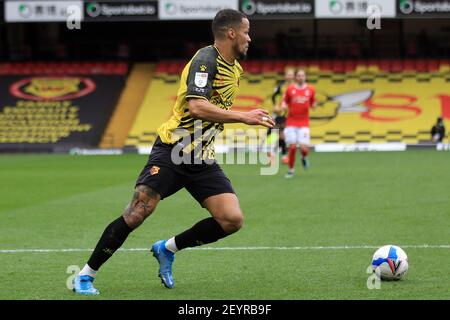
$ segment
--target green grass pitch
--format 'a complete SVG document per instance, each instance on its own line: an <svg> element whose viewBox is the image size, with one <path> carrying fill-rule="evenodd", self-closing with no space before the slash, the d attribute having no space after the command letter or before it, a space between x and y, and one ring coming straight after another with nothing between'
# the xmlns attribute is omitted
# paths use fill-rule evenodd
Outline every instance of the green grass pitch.
<svg viewBox="0 0 450 320"><path fill-rule="evenodd" d="M258 165L222 165L239 197L246 219L243 227L238 233L207 246L216 250L187 250L177 253L174 265L175 288L171 290L164 288L157 277L157 263L148 250L119 251L101 268L95 285L102 293L97 297L78 296L66 288L67 268L72 265L83 266L90 255L89 251L65 251L61 249L88 249L93 248L107 224L120 215L132 195L133 185L147 157L138 155L104 156L25 155L0 157L0 299L295 299L450 299L449 281L450 269L450 153L418 150L405 152L353 153L311 153L311 168L299 174L291 180L284 179L286 167L282 165L277 176L260 176ZM154 241L175 235L209 215L183 190L162 202L151 217L126 240L123 249L149 248ZM399 282L382 282L380 289L367 289L367 270L376 247L385 244L396 244L404 248L409 258L410 266L408 274ZM57 249L51 252L5 251L22 249ZM239 248L232 250L217 250L221 248Z"/></svg>

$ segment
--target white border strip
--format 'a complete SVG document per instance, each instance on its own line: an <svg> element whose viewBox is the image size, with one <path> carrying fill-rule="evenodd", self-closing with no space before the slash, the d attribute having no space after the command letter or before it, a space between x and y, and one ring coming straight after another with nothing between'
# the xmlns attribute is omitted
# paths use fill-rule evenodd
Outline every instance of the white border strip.
<svg viewBox="0 0 450 320"><path fill-rule="evenodd" d="M366 245L347 245L345 246L306 246L284 247L270 247L266 246L256 247L210 247L188 248L185 250L202 250L223 251L264 250L336 250L368 249L376 249L382 246ZM70 248L65 249L0 249L0 253L54 253L65 252L90 252L94 249ZM450 244L433 245L425 244L419 245L400 245L401 248L426 249L450 249ZM128 252L143 251L149 251L151 248L123 248L118 251Z"/></svg>

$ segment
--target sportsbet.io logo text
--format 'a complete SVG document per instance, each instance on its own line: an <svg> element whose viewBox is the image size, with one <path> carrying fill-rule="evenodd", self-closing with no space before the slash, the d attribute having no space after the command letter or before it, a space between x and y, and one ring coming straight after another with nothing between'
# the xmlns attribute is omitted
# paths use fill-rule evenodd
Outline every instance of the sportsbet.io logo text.
<svg viewBox="0 0 450 320"><path fill-rule="evenodd" d="M86 4L86 13L87 17L94 18L101 17L103 16L109 18L113 17L130 16L151 16L156 15L156 6L152 4L139 4L139 2L128 3L124 2L115 4L113 3L103 3L91 2Z"/></svg>
<svg viewBox="0 0 450 320"><path fill-rule="evenodd" d="M399 3L399 12L405 15L410 15L439 14L450 13L450 1L431 1L409 0L401 0Z"/></svg>
<svg viewBox="0 0 450 320"><path fill-rule="evenodd" d="M277 1L267 2L247 0L242 3L241 7L241 11L245 14L249 16L257 14L259 15L282 14L307 14L312 13L313 9L311 3L306 2L292 1Z"/></svg>

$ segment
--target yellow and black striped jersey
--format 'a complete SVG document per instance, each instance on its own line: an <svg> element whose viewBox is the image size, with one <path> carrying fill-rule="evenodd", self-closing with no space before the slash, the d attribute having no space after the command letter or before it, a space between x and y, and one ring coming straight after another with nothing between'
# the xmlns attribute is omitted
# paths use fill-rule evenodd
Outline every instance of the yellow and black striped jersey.
<svg viewBox="0 0 450 320"><path fill-rule="evenodd" d="M237 95L239 84L243 71L238 61L235 60L234 64L228 63L220 54L217 48L211 45L203 48L199 50L183 69L176 101L170 119L158 128L158 133L163 143L171 144L182 144L182 149L184 153L193 153L193 157L204 159L214 159L214 142L215 136L223 130L223 124L198 120L190 117L188 105L187 101L191 98L199 98L207 100L217 107L228 110L230 109Z"/></svg>

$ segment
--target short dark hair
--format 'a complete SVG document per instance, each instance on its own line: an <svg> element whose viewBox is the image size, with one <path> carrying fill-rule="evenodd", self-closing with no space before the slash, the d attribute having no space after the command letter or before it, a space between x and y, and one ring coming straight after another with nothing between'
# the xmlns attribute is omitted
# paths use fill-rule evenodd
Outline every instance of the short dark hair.
<svg viewBox="0 0 450 320"><path fill-rule="evenodd" d="M215 38L223 39L225 35L226 30L230 27L235 27L241 23L243 19L248 17L241 12L236 10L230 9L224 9L217 12L217 13L212 22L212 31Z"/></svg>

